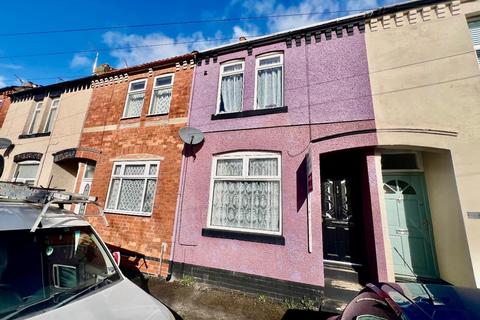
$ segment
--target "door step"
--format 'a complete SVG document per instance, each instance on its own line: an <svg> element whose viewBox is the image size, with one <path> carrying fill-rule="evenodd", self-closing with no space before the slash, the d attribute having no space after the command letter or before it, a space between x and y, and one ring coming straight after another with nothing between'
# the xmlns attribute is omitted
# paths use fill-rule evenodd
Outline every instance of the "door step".
<svg viewBox="0 0 480 320"><path fill-rule="evenodd" d="M360 276L359 274L363 268L358 266L354 266L345 264L339 264L328 262L324 262L325 289L324 290L324 299L322 303L322 311L334 312L338 313L342 311L345 307L358 293L364 286L360 282Z"/></svg>

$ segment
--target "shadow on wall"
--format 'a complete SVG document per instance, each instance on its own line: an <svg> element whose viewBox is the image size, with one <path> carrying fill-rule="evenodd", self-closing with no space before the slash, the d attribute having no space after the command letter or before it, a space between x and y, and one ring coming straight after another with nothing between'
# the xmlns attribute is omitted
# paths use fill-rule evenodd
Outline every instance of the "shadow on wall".
<svg viewBox="0 0 480 320"><path fill-rule="evenodd" d="M188 144L184 144L183 155L186 157L193 157L194 159L196 158L196 154L200 151L204 144L204 141L206 140L202 140L201 142L195 145Z"/></svg>

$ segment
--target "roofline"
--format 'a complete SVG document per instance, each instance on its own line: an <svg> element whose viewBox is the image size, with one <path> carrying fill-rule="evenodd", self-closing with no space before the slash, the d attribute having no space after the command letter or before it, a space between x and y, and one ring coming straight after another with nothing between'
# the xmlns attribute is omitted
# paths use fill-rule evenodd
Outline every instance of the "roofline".
<svg viewBox="0 0 480 320"><path fill-rule="evenodd" d="M175 65L175 63L189 59L193 59L195 56L195 54L191 53L181 55L167 58L153 61L141 64L135 66L118 69L103 73L98 75L98 78L108 77L120 74L129 73L138 73L143 71L147 71L151 68L153 69L157 69L161 67L166 67L170 65Z"/></svg>
<svg viewBox="0 0 480 320"><path fill-rule="evenodd" d="M204 57L213 56L217 54L223 54L253 47L276 43L298 35L321 30L332 29L340 25L357 24L364 24L366 19L367 20L387 14L410 9L426 5L445 2L450 2L447 0L413 0L389 5L352 15L320 22L310 25L292 29L254 38L250 40L222 45L199 52L199 58Z"/></svg>
<svg viewBox="0 0 480 320"><path fill-rule="evenodd" d="M44 86L41 86L33 88L28 88L24 90L15 92L8 95L12 97L17 97L28 94L29 95L41 94L45 92L49 92L58 89L70 87L82 84L89 84L94 79L98 77L96 75L88 76L67 81L57 83Z"/></svg>

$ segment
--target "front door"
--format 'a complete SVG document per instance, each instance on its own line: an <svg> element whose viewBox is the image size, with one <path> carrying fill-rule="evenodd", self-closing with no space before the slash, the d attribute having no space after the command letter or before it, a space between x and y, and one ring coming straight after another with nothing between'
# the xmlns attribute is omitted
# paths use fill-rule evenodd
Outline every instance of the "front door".
<svg viewBox="0 0 480 320"><path fill-rule="evenodd" d="M392 247L394 270L396 275L401 276L413 277L417 276L429 278L438 278L438 274L436 270L436 265L431 227L431 221L423 174L383 174L385 202L388 220L389 234Z"/></svg>

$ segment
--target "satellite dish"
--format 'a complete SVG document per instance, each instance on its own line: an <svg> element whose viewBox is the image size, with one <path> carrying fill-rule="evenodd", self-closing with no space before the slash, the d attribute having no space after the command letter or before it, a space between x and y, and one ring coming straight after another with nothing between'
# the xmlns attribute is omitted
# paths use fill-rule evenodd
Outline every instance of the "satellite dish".
<svg viewBox="0 0 480 320"><path fill-rule="evenodd" d="M199 130L191 127L184 127L179 130L179 135L183 142L190 145L194 145L198 144L203 141L204 137L203 133Z"/></svg>

